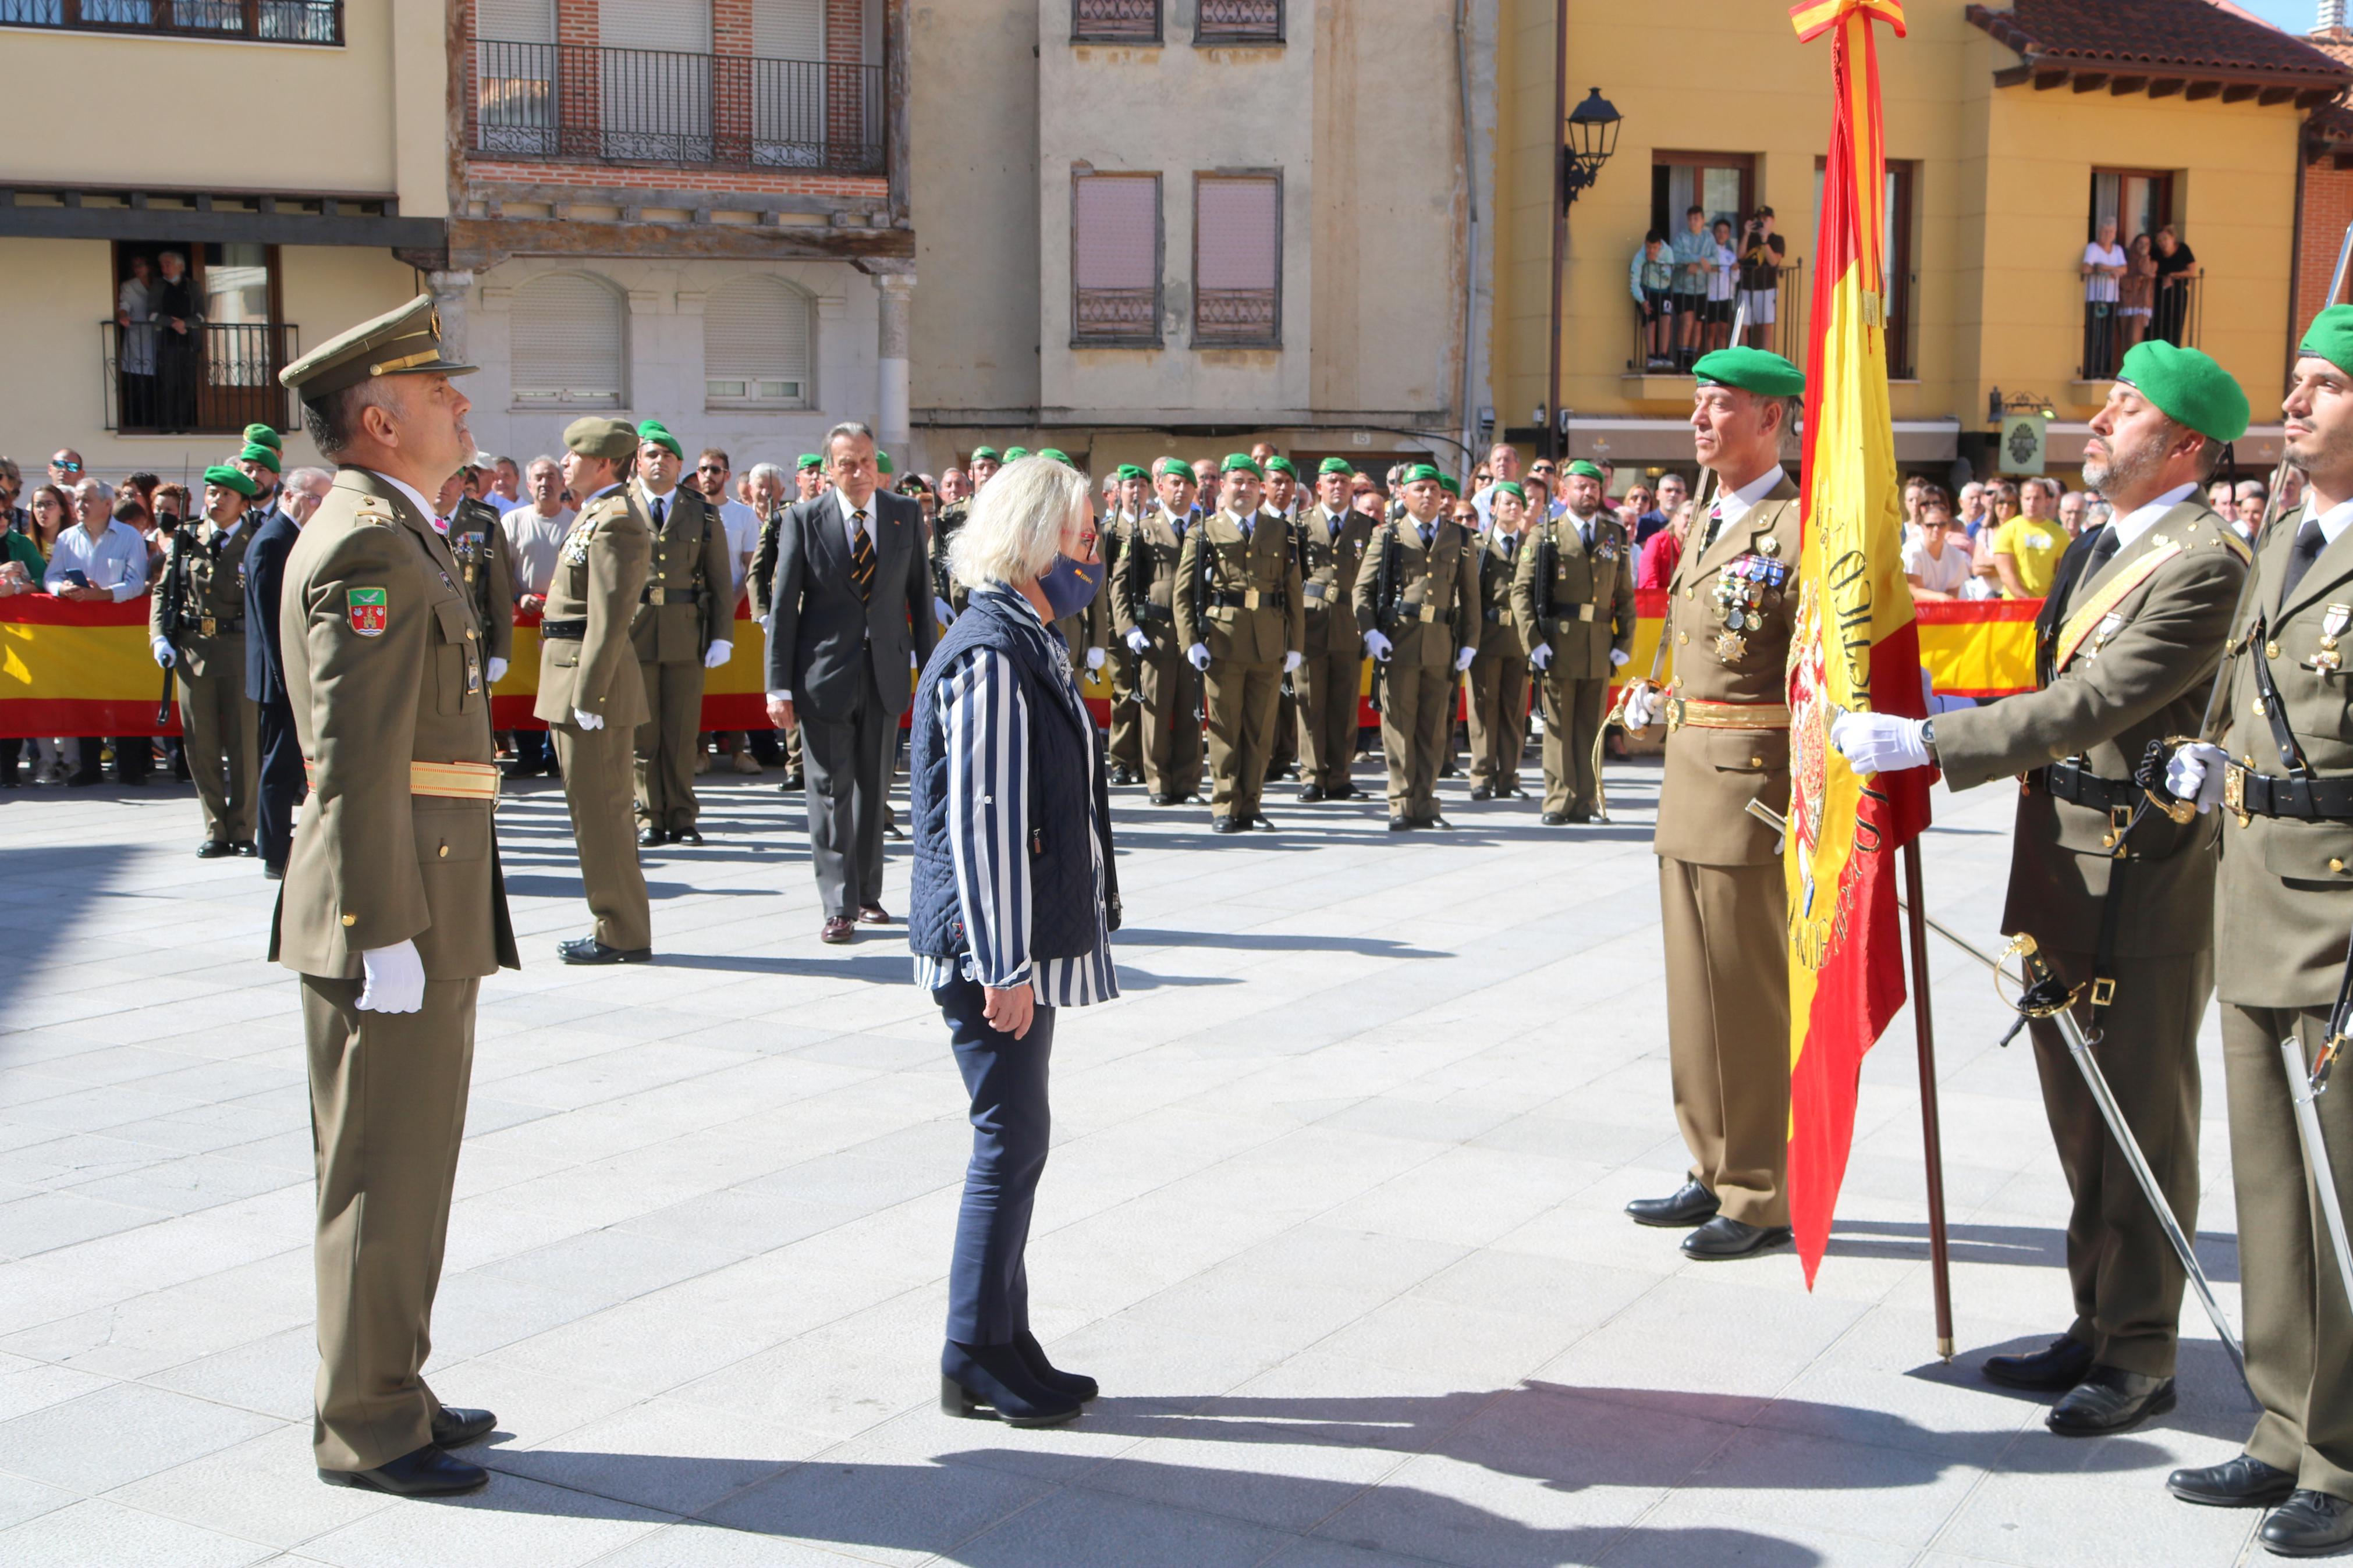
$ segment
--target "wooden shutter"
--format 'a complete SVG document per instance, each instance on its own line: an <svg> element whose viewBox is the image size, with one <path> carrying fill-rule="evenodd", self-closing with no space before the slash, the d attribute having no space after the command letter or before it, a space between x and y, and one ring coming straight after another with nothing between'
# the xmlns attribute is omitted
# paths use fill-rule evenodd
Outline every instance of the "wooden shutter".
<svg viewBox="0 0 2353 1568"><path fill-rule="evenodd" d="M820 61L825 59L825 0L753 0L753 54L757 58Z"/></svg>
<svg viewBox="0 0 2353 1568"><path fill-rule="evenodd" d="M533 280L516 291L512 307L511 360L515 404L520 406L553 405L579 407L614 407L622 404L624 315L620 300L612 290L593 279L575 274L555 274Z"/></svg>
<svg viewBox="0 0 2353 1568"><path fill-rule="evenodd" d="M806 296L777 279L755 276L738 279L713 293L706 303L703 330L707 401L712 405L802 408L809 405L810 314Z"/></svg>
<svg viewBox="0 0 2353 1568"><path fill-rule="evenodd" d="M707 54L712 48L712 0L600 0L600 41L605 47Z"/></svg>
<svg viewBox="0 0 2353 1568"><path fill-rule="evenodd" d="M1279 174L1206 175L1197 177L1195 226L1196 341L1271 343L1280 339L1281 182Z"/></svg>
<svg viewBox="0 0 2353 1568"><path fill-rule="evenodd" d="M476 0L476 33L480 38L517 43L552 45L555 40L554 0Z"/></svg>
<svg viewBox="0 0 2353 1568"><path fill-rule="evenodd" d="M1073 338L1082 342L1156 342L1161 244L1158 174L1085 174L1074 176L1072 214Z"/></svg>

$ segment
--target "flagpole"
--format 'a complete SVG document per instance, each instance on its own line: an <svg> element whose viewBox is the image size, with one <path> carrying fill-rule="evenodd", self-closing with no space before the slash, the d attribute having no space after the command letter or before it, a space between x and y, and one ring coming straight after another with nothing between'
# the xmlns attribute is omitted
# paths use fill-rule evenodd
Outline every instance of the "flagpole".
<svg viewBox="0 0 2353 1568"><path fill-rule="evenodd" d="M1909 941L1913 1008L1915 1013L1926 1173L1926 1204L1936 1347L1942 1360L1949 1364L1955 1355L1955 1334L1950 1287L1949 1246L1942 1171L1940 1121L1926 942L1921 850L1916 836L1903 846L1903 863Z"/></svg>

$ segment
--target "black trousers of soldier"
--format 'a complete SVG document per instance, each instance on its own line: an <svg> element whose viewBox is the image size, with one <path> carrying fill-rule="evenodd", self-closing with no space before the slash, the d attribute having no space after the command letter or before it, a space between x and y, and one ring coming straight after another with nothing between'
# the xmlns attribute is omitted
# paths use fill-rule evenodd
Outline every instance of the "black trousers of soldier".
<svg viewBox="0 0 2353 1568"><path fill-rule="evenodd" d="M266 868L283 870L290 853L295 810L307 789L303 763L290 703L281 700L259 704L258 721L260 768L257 795L259 847ZM540 739L544 744L544 731L538 731Z"/></svg>

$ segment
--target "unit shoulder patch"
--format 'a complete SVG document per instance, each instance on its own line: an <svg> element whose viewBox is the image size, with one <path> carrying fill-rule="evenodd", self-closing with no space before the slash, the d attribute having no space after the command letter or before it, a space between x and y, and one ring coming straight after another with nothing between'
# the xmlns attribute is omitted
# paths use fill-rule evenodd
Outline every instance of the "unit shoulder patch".
<svg viewBox="0 0 2353 1568"><path fill-rule="evenodd" d="M363 637L380 637L388 629L388 590L381 587L354 587L347 588L347 616L353 631Z"/></svg>

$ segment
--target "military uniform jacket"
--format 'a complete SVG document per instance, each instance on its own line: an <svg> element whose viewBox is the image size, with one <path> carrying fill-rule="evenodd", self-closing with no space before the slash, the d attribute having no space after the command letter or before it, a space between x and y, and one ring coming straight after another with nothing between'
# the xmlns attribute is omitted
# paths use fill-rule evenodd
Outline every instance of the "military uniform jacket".
<svg viewBox="0 0 2353 1568"><path fill-rule="evenodd" d="M1365 558L1353 587L1353 605L1359 631L1379 630L1392 642L1392 661L1400 668L1451 666L1456 647L1476 647L1481 633L1479 539L1450 518L1436 521L1431 545L1424 547L1418 523L1409 515L1377 526L1367 540ZM1396 558L1395 597L1385 616L1379 602L1382 557L1394 547Z"/></svg>
<svg viewBox="0 0 2353 1568"><path fill-rule="evenodd" d="M1477 652L1481 660L1506 658L1525 659L1529 650L1527 623L1515 607L1511 590L1520 560L1536 552L1531 531L1512 537L1508 553L1505 535L1492 529L1479 536L1480 594L1482 630Z"/></svg>
<svg viewBox="0 0 2353 1568"><path fill-rule="evenodd" d="M2219 516L2196 498L2173 507L2094 574L2077 580L2061 608L2057 671L2041 690L1936 717L1935 749L1948 783L1957 790L2072 758L2105 780L2131 780L2150 741L2195 733L2245 576L2244 547ZM2114 825L2104 808L2053 798L2034 775L2019 801L2004 930L2066 951L2094 952L2114 869ZM2114 953L2123 957L2191 953L2210 946L2212 930L2217 815L2204 814L2185 827L2152 810L2131 835Z"/></svg>
<svg viewBox="0 0 2353 1568"><path fill-rule="evenodd" d="M492 826L493 800L412 794L411 763L492 764L494 750L480 628L449 548L424 514L375 473L344 467L289 555L280 601L280 637L296 731L312 785L298 824L273 924L269 957L304 974L357 979L363 952L414 941L428 980L465 979L518 965Z"/></svg>
<svg viewBox="0 0 2353 1568"><path fill-rule="evenodd" d="M245 666L245 555L256 530L242 518L234 531L225 534L208 521L185 521L174 535L157 587L150 600L150 637L172 641L185 671L199 677L235 673L242 679Z"/></svg>
<svg viewBox="0 0 2353 1568"><path fill-rule="evenodd" d="M2225 800L2222 824L2216 943L2218 994L2225 1002L2266 1008L2333 1005L2344 969L2353 911L2353 822L2235 816ZM2263 659L2310 774L2316 779L2353 779L2353 680L2342 667L2341 644L2353 619L2353 531L2327 545L2284 605L2280 599L2284 569L2308 510L2301 505L2277 520L2261 541L2253 563L2257 578L2246 613L2232 628L2221 743L2249 771L2274 777L2285 774L2267 717L2258 712L2254 659Z"/></svg>
<svg viewBox="0 0 2353 1568"><path fill-rule="evenodd" d="M956 532L960 531L968 518L972 500L968 498L949 504L940 510L934 521L929 557L934 585L934 595L948 601L953 612L960 615L968 600L969 590L955 581L948 563L948 546Z"/></svg>
<svg viewBox="0 0 2353 1568"><path fill-rule="evenodd" d="M1756 866L1780 862L1774 832L1746 812L1752 799L1786 817L1790 797L1786 669L1799 596L1794 575L1799 543L1799 490L1787 476L1736 522L1725 522L1707 550L1686 549L1670 583L1665 637L1672 658L1669 721L1654 845L1659 856L1693 864ZM1753 720L1728 710L1725 716L1754 727L1717 728L1675 722L1673 700L1759 706ZM1738 591L1741 626L1733 629L1726 598Z"/></svg>
<svg viewBox="0 0 2353 1568"><path fill-rule="evenodd" d="M653 540L645 516L634 508L626 486L586 504L576 517L564 544L545 597L544 621L586 621L585 636L578 640L550 638L543 633L541 669L534 715L551 723L571 721L575 709L602 715L609 727L633 727L644 721L650 712L629 633L650 568Z"/></svg>
<svg viewBox="0 0 2353 1568"><path fill-rule="evenodd" d="M448 541L462 581L475 606L487 655L501 659L512 658L515 576L512 552L496 510L483 500L462 498L451 516Z"/></svg>
<svg viewBox="0 0 2353 1568"><path fill-rule="evenodd" d="M1247 533L1237 518L1221 510L1202 518L1187 534L1177 569L1176 615L1178 645L1206 644L1213 660L1280 665L1286 652L1303 650L1305 637L1301 576L1289 523L1278 516L1261 511L1252 518Z"/></svg>
<svg viewBox="0 0 2353 1568"><path fill-rule="evenodd" d="M1164 655L1186 646L1175 640L1175 606L1178 570L1183 552L1176 520L1164 507L1155 506L1129 527L1120 565L1110 581L1114 634L1124 641L1130 630L1141 627L1150 641L1152 653ZM1198 524L1188 521L1186 531L1188 536Z"/></svg>
<svg viewBox="0 0 2353 1568"><path fill-rule="evenodd" d="M1622 523L1599 511L1590 522L1594 541L1589 549L1574 513L1527 527L1510 588L1514 615L1532 650L1538 642L1549 642L1553 656L1547 673L1572 679L1603 679L1612 674L1611 650L1630 653L1637 623L1632 552Z"/></svg>
<svg viewBox="0 0 2353 1568"><path fill-rule="evenodd" d="M651 537L651 559L639 605L630 624L630 637L639 660L657 664L699 663L712 641L733 640L733 571L723 523L705 498L681 485L667 499L663 527L653 531L650 506L635 483L626 488L628 504Z"/></svg>
<svg viewBox="0 0 2353 1568"><path fill-rule="evenodd" d="M786 508L780 506L761 522L753 558L748 566L746 584L750 605L754 619L765 621L769 607L778 549L779 529Z"/></svg>
<svg viewBox="0 0 2353 1568"><path fill-rule="evenodd" d="M1361 635L1356 628L1351 598L1375 525L1373 520L1351 509L1340 514L1336 531L1320 503L1304 510L1294 526L1298 533L1306 644L1300 651L1312 658L1341 648L1361 648Z"/></svg>

